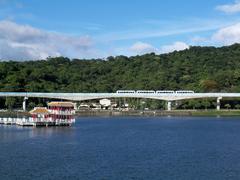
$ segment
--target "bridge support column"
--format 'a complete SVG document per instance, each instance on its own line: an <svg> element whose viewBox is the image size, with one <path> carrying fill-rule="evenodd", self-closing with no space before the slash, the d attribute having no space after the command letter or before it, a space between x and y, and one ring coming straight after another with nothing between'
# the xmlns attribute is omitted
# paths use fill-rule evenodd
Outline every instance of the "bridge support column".
<svg viewBox="0 0 240 180"><path fill-rule="evenodd" d="M172 102L171 101L167 101L167 111L171 111L172 109Z"/></svg>
<svg viewBox="0 0 240 180"><path fill-rule="evenodd" d="M223 97L218 97L217 100L217 104L216 108L219 112L220 108L220 104L221 105L220 101L222 98Z"/></svg>
<svg viewBox="0 0 240 180"><path fill-rule="evenodd" d="M26 97L24 97L23 104L23 111L26 111L26 103L28 98Z"/></svg>
<svg viewBox="0 0 240 180"><path fill-rule="evenodd" d="M77 110L78 109L77 104L78 103L74 103L74 109Z"/></svg>

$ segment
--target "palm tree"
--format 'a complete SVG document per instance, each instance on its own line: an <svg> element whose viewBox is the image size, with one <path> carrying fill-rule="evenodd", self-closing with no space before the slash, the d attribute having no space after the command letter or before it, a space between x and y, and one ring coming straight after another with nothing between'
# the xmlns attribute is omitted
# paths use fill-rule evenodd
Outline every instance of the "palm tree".
<svg viewBox="0 0 240 180"><path fill-rule="evenodd" d="M231 105L229 104L225 104L225 108L227 108L229 110L231 107Z"/></svg>

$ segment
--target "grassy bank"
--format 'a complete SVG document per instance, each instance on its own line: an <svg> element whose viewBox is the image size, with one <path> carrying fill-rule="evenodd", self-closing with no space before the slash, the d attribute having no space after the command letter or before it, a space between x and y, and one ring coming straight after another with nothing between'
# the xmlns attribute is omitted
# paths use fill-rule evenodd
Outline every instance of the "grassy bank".
<svg viewBox="0 0 240 180"><path fill-rule="evenodd" d="M240 118L240 110L222 110L218 111L214 110L181 110L165 111L161 110L151 111L152 110L146 111L137 110L125 111L120 111L100 110L96 111L92 110L86 110L82 111L76 111L76 116L80 116L78 117L85 116L239 116ZM14 111L0 111L0 117L22 117L31 116L28 112Z"/></svg>
<svg viewBox="0 0 240 180"><path fill-rule="evenodd" d="M0 117L27 117L32 116L28 113L30 112L15 111L0 111Z"/></svg>
<svg viewBox="0 0 240 180"><path fill-rule="evenodd" d="M218 111L214 110L208 110L206 111L193 111L191 112L192 116L240 116L240 110L222 110Z"/></svg>
<svg viewBox="0 0 240 180"><path fill-rule="evenodd" d="M183 110L163 111L142 111L138 110L130 111L113 111L105 110L101 110L99 111L77 111L76 115L79 116L240 116L240 110L223 110L219 111L213 110L203 110L199 111L193 110Z"/></svg>

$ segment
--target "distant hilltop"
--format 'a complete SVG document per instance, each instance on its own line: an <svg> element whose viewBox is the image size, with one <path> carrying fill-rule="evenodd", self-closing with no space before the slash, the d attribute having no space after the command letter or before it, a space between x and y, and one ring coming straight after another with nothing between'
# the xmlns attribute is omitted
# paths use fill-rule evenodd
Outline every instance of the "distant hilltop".
<svg viewBox="0 0 240 180"><path fill-rule="evenodd" d="M137 56L128 57L124 56L109 57L105 60L101 59L94 59L90 60L80 59L71 59L64 57L49 58L46 60L18 62L10 61L4 61L0 62L0 91L18 91L23 92L27 91L34 92L115 92L120 89L139 89L143 90L154 89L169 90L190 89L196 92L240 92L240 44L233 44L235 45L217 48L215 47L191 47L186 50L171 53L167 54L157 55L153 53Z"/></svg>

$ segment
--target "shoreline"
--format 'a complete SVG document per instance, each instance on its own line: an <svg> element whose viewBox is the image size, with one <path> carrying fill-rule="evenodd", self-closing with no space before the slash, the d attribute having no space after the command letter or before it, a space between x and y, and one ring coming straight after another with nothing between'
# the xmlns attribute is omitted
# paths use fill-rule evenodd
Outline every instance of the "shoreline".
<svg viewBox="0 0 240 180"><path fill-rule="evenodd" d="M100 116L98 117L107 116L194 116L208 116L212 117L217 116L233 116L240 117L240 110L219 110L221 111L213 110L174 110L170 111L162 110L144 110L146 111L138 110L121 111L103 110L77 110L75 116L76 117L92 116L95 117ZM0 111L0 117L29 117L31 116L29 112L17 111Z"/></svg>
<svg viewBox="0 0 240 180"><path fill-rule="evenodd" d="M240 118L240 110L219 110L221 111L213 110L176 110L168 111L164 110L148 111L135 110L127 111L115 111L107 110L93 111L89 110L85 111L77 111L76 112L75 116L79 117L88 116L113 116L194 116L220 116L239 116Z"/></svg>

